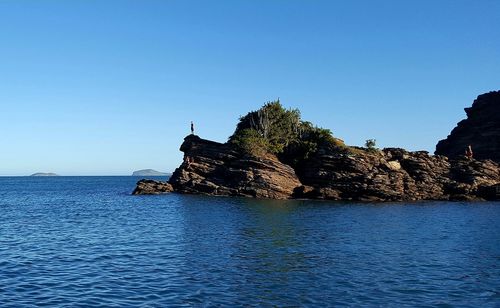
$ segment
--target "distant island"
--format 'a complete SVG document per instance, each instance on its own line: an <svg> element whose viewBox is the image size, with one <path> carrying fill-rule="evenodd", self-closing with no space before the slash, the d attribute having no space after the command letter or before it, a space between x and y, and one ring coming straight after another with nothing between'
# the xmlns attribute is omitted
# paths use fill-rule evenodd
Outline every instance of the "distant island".
<svg viewBox="0 0 500 308"><path fill-rule="evenodd" d="M235 131L226 144L203 139L193 134L186 137L180 149L184 154L184 160L167 182L148 180L139 181L133 194L156 194L172 192L224 196L239 196L259 198L282 199L300 198L374 202L392 201L445 200L453 201L500 200L500 94L500 90L478 96L471 108L465 108L468 118L460 122L446 139L438 143L435 156L425 151L410 152L400 148L377 149L375 139L368 139L364 147L349 146L334 136L330 130L318 127L300 118L300 111L296 109L285 109L278 101L266 103L263 107L240 118Z"/></svg>
<svg viewBox="0 0 500 308"><path fill-rule="evenodd" d="M40 173L35 173L29 176L36 177L46 177L59 176L58 174L52 173L46 173L38 172Z"/></svg>
<svg viewBox="0 0 500 308"><path fill-rule="evenodd" d="M133 172L132 176L167 176L172 175L169 173L161 172L151 169L144 169L142 170L138 170Z"/></svg>

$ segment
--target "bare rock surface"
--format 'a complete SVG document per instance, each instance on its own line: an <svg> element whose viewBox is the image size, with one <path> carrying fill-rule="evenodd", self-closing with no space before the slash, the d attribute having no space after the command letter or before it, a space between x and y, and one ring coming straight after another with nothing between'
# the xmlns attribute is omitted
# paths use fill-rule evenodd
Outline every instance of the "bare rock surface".
<svg viewBox="0 0 500 308"><path fill-rule="evenodd" d="M220 143L202 139L195 135L188 135L179 149L184 153L183 163L177 168L167 183L148 180L139 181L133 194L156 194L170 192L224 196L238 196L279 199L301 198L379 202L389 201L448 200L456 201L487 200L500 200L500 91L479 95L471 107L465 109L468 118L460 122L447 139L438 142L435 156L423 151L410 152L400 148L370 149L350 147L332 136L329 130L313 127L311 123L301 121L296 112L286 110L277 102L269 103L260 109L241 118L231 142ZM256 139L270 146L264 151L246 151L240 146L242 141L253 140L250 146L259 145ZM472 146L475 159L466 159L464 154L468 145ZM279 157L262 153L278 153ZM287 118L289 122L278 122Z"/></svg>
<svg viewBox="0 0 500 308"><path fill-rule="evenodd" d="M228 145L202 139L197 136L192 135L185 138L180 150L185 153L184 161L180 167L176 169L169 181L177 192L229 196L242 196L262 198L283 199L290 198L295 188L301 185L293 169L289 166L282 163L273 155L268 155L264 157L254 157L241 154Z"/></svg>
<svg viewBox="0 0 500 308"><path fill-rule="evenodd" d="M174 190L173 189L172 185L166 182L159 181L153 180L148 180L144 179L137 182L137 185L135 189L132 194L135 195L156 194L160 194L172 192Z"/></svg>
<svg viewBox="0 0 500 308"><path fill-rule="evenodd" d="M197 136L191 135L186 137L180 149L185 153L184 162L174 172L168 183L149 180L141 180L133 194L155 194L173 191L181 193L228 196L238 196L279 199L300 198L366 201L466 200L497 200L500 196L500 169L498 164L490 160L449 159L444 156L433 156L424 151L412 152L397 148L389 148L378 151L357 150L354 154L333 148L322 148L302 166L296 170L278 160L275 156L255 157L241 154L230 145L202 139Z"/></svg>
<svg viewBox="0 0 500 308"><path fill-rule="evenodd" d="M495 199L491 192L487 193L485 189L500 182L500 170L498 164L488 160L483 161L462 159L450 160L443 156L433 156L424 151L412 152L395 148L389 148L378 152L362 152L355 154L337 153L323 149L298 171L301 182L308 188L299 188L296 192L297 197L317 198L322 199L368 201L406 201L429 200L472 200Z"/></svg>

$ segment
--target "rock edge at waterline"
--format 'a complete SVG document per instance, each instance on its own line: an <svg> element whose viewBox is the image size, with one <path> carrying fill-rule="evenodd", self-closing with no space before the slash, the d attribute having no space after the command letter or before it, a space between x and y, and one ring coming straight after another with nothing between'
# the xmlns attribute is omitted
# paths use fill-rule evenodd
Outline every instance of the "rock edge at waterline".
<svg viewBox="0 0 500 308"><path fill-rule="evenodd" d="M230 145L202 139L194 135L186 136L181 148L184 153L184 162L177 168L168 182L140 180L133 194L158 194L172 192L221 196L241 196L259 198L284 199L298 198L363 201L402 201L435 200L467 201L478 200L498 200L500 193L500 169L498 164L490 160L449 159L444 156L433 156L424 151L412 152L397 148L384 149L375 153L363 151L352 154L321 149L299 171L282 163L274 156L254 157L241 154Z"/></svg>

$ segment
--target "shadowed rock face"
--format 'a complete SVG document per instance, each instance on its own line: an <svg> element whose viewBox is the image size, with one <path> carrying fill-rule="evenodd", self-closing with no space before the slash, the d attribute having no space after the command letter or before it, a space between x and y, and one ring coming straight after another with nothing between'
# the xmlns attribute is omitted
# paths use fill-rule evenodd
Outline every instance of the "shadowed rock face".
<svg viewBox="0 0 500 308"><path fill-rule="evenodd" d="M135 193L140 194L160 193L172 190L183 193L229 196L240 196L277 199L302 198L341 200L374 201L447 200L463 200L498 199L500 190L495 185L500 184L500 169L497 163L487 160L483 161L459 159L451 160L443 156L432 156L425 152L409 152L402 149L392 148L377 152L361 151L350 153L333 148L320 148L317 154L296 170L289 166L280 162L275 156L257 157L242 155L228 144L223 144L210 141L192 135L185 138L181 148L185 155L184 161L167 183L152 181L140 181Z"/></svg>
<svg viewBox="0 0 500 308"><path fill-rule="evenodd" d="M446 139L442 140L437 144L435 154L442 155L452 158L463 156L467 146L471 145L476 159L490 159L500 164L500 90L479 95L470 108L465 108L467 119L461 121L457 125Z"/></svg>

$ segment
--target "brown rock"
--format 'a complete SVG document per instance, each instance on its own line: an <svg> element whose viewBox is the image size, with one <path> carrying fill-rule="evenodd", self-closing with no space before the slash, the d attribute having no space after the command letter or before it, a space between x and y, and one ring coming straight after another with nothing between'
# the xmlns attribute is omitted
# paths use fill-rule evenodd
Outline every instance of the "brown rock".
<svg viewBox="0 0 500 308"><path fill-rule="evenodd" d="M296 170L281 162L273 155L255 157L241 154L230 145L210 141L191 135L186 138L180 149L185 153L184 161L171 177L168 183L149 180L140 180L133 194L156 194L174 191L183 193L280 199L295 198L327 199L332 200L381 201L442 200L498 200L500 195L500 168L498 164L490 160L449 159L443 156L433 156L424 151L412 152L397 148L389 148L376 152L365 151L360 149L351 152L341 151L337 148L321 147L317 153Z"/></svg>
<svg viewBox="0 0 500 308"><path fill-rule="evenodd" d="M185 138L180 150L185 153L184 162L177 168L169 181L177 192L213 195L243 196L261 198L284 199L291 198L295 188L301 185L293 169L289 166L282 163L273 155L268 155L264 157L254 157L241 154L228 145L202 139L196 136L192 135Z"/></svg>
<svg viewBox="0 0 500 308"><path fill-rule="evenodd" d="M240 153L229 143L224 144L202 139L194 135L186 137L180 149L184 154L184 161L175 171L168 183L149 180L138 181L134 194L155 194L173 191L184 193L227 196L240 196L277 199L298 198L369 201L457 200L500 200L500 98L500 92L491 92L479 96L471 108L466 108L468 119L460 122L447 139L438 143L435 157L424 151L411 152L397 148L388 148L380 151L349 147L333 143L319 144L314 153L294 164L295 170L272 155L253 156ZM475 159L470 160L464 159L464 151L468 144L472 145Z"/></svg>
<svg viewBox="0 0 500 308"><path fill-rule="evenodd" d="M144 179L137 182L137 185L135 189L132 194L134 195L155 194L159 194L168 193L173 191L173 189L172 185L166 182L157 181L153 180L148 180Z"/></svg>
<svg viewBox="0 0 500 308"><path fill-rule="evenodd" d="M442 200L475 200L491 195L491 192L486 193L483 188L500 183L500 169L498 164L488 160L484 161L450 160L442 156L432 156L423 151L415 152L409 152L402 149L390 148L377 153L371 153L367 151L358 151L352 154L337 151L333 149L323 148L297 172L301 181L307 189L303 188L296 190L296 197L302 197L341 200L378 201ZM494 197L485 197L490 199Z"/></svg>

